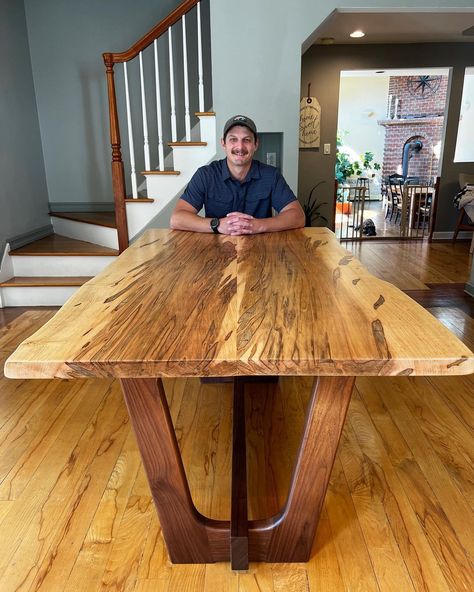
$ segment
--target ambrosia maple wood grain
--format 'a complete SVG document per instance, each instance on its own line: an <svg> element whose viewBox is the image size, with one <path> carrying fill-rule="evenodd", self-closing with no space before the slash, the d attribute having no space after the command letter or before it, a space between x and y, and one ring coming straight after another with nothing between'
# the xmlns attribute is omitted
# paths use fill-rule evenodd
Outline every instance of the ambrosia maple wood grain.
<svg viewBox="0 0 474 592"><path fill-rule="evenodd" d="M150 230L100 274L83 286L49 322L21 345L6 363L5 374L11 378L93 377L115 376L122 378L182 376L267 375L318 375L322 376L471 374L474 370L473 353L425 310L393 286L370 275L356 258L342 248L328 229L310 228L278 233L243 237L231 237L164 230Z"/></svg>

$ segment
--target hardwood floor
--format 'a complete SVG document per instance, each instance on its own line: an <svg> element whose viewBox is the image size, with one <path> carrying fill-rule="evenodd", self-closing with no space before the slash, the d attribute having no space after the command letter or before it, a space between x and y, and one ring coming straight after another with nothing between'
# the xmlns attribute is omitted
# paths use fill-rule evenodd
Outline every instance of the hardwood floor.
<svg viewBox="0 0 474 592"><path fill-rule="evenodd" d="M172 565L169 561L118 383L108 380L0 381L0 591L87 592L106 590L144 592L193 592L414 591L471 591L474 587L474 539L473 410L474 376L417 378L403 377L357 379L311 558L307 564L251 564L247 573L232 572L228 563L201 565ZM163 381L197 509L214 518L230 517L231 384L200 383L196 378ZM284 502L299 441L311 379L290 377L273 384L246 385L249 515L253 518L274 514ZM354 245L353 250L371 271L412 294L473 349L474 345L474 316L458 287L469 275L468 243L426 245L381 243ZM0 353L3 360L19 343L54 314L52 309L4 309L0 315Z"/></svg>

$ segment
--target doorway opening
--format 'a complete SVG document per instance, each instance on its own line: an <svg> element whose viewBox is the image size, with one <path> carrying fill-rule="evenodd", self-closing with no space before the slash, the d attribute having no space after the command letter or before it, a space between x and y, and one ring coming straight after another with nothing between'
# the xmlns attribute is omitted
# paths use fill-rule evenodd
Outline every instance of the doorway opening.
<svg viewBox="0 0 474 592"><path fill-rule="evenodd" d="M443 146L450 68L417 69L342 71L340 81L336 173L338 186L334 225L337 237L343 240L388 238L395 239L426 239L432 234L436 208L437 187Z"/></svg>

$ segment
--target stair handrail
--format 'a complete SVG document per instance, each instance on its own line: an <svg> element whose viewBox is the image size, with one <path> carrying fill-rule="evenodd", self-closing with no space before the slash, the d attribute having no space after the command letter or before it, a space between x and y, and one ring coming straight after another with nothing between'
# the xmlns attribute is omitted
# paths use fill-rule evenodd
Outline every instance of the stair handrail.
<svg viewBox="0 0 474 592"><path fill-rule="evenodd" d="M121 143L114 75L114 64L123 63L135 58L138 54L149 46L196 5L201 0L184 0L181 4L126 51L114 53L110 52L103 53L103 58L106 70L109 109L110 137L112 153L112 184L114 197L116 225L117 229L119 253L128 248L128 229L125 204L126 194L125 175L121 150Z"/></svg>
<svg viewBox="0 0 474 592"><path fill-rule="evenodd" d="M124 52L108 53L103 54L104 61L108 60L115 64L129 61L137 56L139 52L144 50L163 34L167 31L169 27L175 24L200 1L198 0L184 0L181 4L140 39Z"/></svg>

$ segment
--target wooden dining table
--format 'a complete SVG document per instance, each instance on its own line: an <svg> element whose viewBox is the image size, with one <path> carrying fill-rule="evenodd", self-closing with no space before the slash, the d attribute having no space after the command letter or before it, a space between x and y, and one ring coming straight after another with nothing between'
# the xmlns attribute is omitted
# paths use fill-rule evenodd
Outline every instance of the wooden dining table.
<svg viewBox="0 0 474 592"><path fill-rule="evenodd" d="M5 376L21 379L112 377L119 378L170 557L174 563L203 563L230 560L234 569L246 569L250 561L299 562L308 560L356 376L402 376L471 374L474 370L474 354L428 312L394 286L371 275L354 256L342 248L331 231L325 228L307 228L276 233L236 237L156 229L147 231L100 274L83 285L47 323L19 346L6 362ZM234 377L232 497L228 520L214 520L199 513L193 504L162 381L162 377ZM245 382L249 376L314 376L312 391L286 502L276 516L248 521L245 440Z"/></svg>

